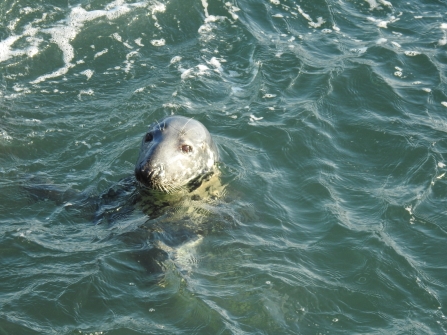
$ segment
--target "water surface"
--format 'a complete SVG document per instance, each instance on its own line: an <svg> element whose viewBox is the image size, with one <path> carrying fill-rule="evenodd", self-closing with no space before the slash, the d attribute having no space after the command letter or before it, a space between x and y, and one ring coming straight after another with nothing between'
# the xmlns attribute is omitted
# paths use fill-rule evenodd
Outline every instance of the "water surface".
<svg viewBox="0 0 447 335"><path fill-rule="evenodd" d="M376 0L331 1L243 0L239 1L193 0L102 0L46 1L4 0L0 5L0 230L0 332L7 334L406 334L442 334L447 332L447 264L444 257L447 238L447 77L447 6L442 0L392 1ZM205 124L219 146L221 179L226 195L208 204L200 216L174 215L168 205L158 218L138 210L97 225L81 209L71 208L69 199L60 202L33 198L22 186L33 179L98 196L132 174L142 136L150 123L172 113L195 118ZM148 230L159 226L174 237L180 227L199 224L201 237L175 247L157 272L152 266L157 258Z"/></svg>

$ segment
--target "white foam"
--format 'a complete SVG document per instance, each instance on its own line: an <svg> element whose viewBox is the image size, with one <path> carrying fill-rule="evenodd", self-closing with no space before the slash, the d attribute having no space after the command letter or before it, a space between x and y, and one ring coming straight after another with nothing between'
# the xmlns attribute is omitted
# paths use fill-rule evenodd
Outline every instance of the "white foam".
<svg viewBox="0 0 447 335"><path fill-rule="evenodd" d="M150 9L152 18L155 22L154 21L154 26L160 30L162 29L162 28L158 22L158 17L157 19L156 13L162 13L166 11L166 6L163 4L156 2L154 5L150 6Z"/></svg>
<svg viewBox="0 0 447 335"><path fill-rule="evenodd" d="M156 40L151 40L150 43L154 46L161 47L159 46L164 46L165 44L165 40L163 39L160 39Z"/></svg>
<svg viewBox="0 0 447 335"><path fill-rule="evenodd" d="M314 22L310 16L302 10L300 6L297 6L298 11L305 19L309 21L309 23L308 23L311 27L316 28L320 27L321 25L325 23L325 21L322 17L318 17L316 22Z"/></svg>
<svg viewBox="0 0 447 335"><path fill-rule="evenodd" d="M122 37L117 33L113 33L112 36L114 39L120 42L122 42Z"/></svg>
<svg viewBox="0 0 447 335"><path fill-rule="evenodd" d="M86 70L80 73L86 76L88 81L93 75L94 71L93 71L89 69Z"/></svg>
<svg viewBox="0 0 447 335"><path fill-rule="evenodd" d="M392 3L388 1L384 0L379 0L380 3L388 7L392 8Z"/></svg>
<svg viewBox="0 0 447 335"><path fill-rule="evenodd" d="M212 27L210 25L206 24L205 24L201 26L200 25L198 32L201 34L206 34L211 32L212 31Z"/></svg>
<svg viewBox="0 0 447 335"><path fill-rule="evenodd" d="M133 51L131 52L126 55L126 59L128 60L133 57L138 55L139 54L138 51Z"/></svg>
<svg viewBox="0 0 447 335"><path fill-rule="evenodd" d="M126 2L123 0L116 0L106 5L105 10L110 10L116 7L123 5Z"/></svg>
<svg viewBox="0 0 447 335"><path fill-rule="evenodd" d="M207 17L206 16L205 23L215 22L222 21L223 21L227 18L223 16L219 16L211 15Z"/></svg>
<svg viewBox="0 0 447 335"><path fill-rule="evenodd" d="M413 214L412 210L412 206L410 205L406 207L405 206L405 210L408 212L412 215Z"/></svg>
<svg viewBox="0 0 447 335"><path fill-rule="evenodd" d="M391 2L384 0L379 0L379 3L378 2L375 0L364 0L370 5L370 9L372 10L376 9L380 7L379 4L380 3L381 4L387 7L393 8Z"/></svg>
<svg viewBox="0 0 447 335"><path fill-rule="evenodd" d="M326 22L322 17L318 17L317 20L317 22L309 22L309 25L315 28L319 28L320 26Z"/></svg>
<svg viewBox="0 0 447 335"><path fill-rule="evenodd" d="M388 23L393 23L401 19L391 16L389 20L384 20L376 19L372 17L367 17L368 20L373 22L376 23L377 26L381 28L388 28Z"/></svg>
<svg viewBox="0 0 447 335"><path fill-rule="evenodd" d="M9 134L5 131L0 129L0 139L6 140L7 141L11 141L12 139L12 137L8 135Z"/></svg>
<svg viewBox="0 0 447 335"><path fill-rule="evenodd" d="M197 66L198 70L199 68L199 73L206 73L204 72L210 69L205 65L201 64L200 64L198 65Z"/></svg>
<svg viewBox="0 0 447 335"><path fill-rule="evenodd" d="M206 65L200 64L194 68L186 69L187 70L183 69L179 68L179 69L182 73L181 74L181 79L184 80L188 78L192 78L196 76L201 76L208 73L209 69Z"/></svg>
<svg viewBox="0 0 447 335"><path fill-rule="evenodd" d="M207 61L207 63L213 66L220 72L224 71L223 70L221 64L221 63L217 58L213 57L212 57L210 61Z"/></svg>
<svg viewBox="0 0 447 335"><path fill-rule="evenodd" d="M24 119L25 122L32 123L42 123L42 121L38 119L33 118L31 119Z"/></svg>
<svg viewBox="0 0 447 335"><path fill-rule="evenodd" d="M176 56L172 58L170 62L170 64L174 64L180 62L182 58L181 56Z"/></svg>
<svg viewBox="0 0 447 335"><path fill-rule="evenodd" d="M135 40L135 43L139 46L141 47L145 45L141 43L142 39L143 38L139 38Z"/></svg>
<svg viewBox="0 0 447 335"><path fill-rule="evenodd" d="M138 51L132 51L126 55L126 61L123 63L126 65L124 69L125 72L128 73L129 73L135 61L130 58L137 56L138 55Z"/></svg>
<svg viewBox="0 0 447 335"><path fill-rule="evenodd" d="M17 18L15 19L8 24L7 27L10 31L14 31L16 28L17 23L19 23L20 19L21 18Z"/></svg>
<svg viewBox="0 0 447 335"><path fill-rule="evenodd" d="M300 6L297 6L298 11L303 17L309 21L312 21L311 17L302 10Z"/></svg>
<svg viewBox="0 0 447 335"><path fill-rule="evenodd" d="M256 116L252 114L250 115L250 119L249 123L250 122L258 121L263 119L263 117L256 117Z"/></svg>
<svg viewBox="0 0 447 335"><path fill-rule="evenodd" d="M81 100L82 100L82 95L87 95L91 96L94 95L94 91L91 89L87 89L89 90L81 90L79 94L78 95L78 99Z"/></svg>
<svg viewBox="0 0 447 335"><path fill-rule="evenodd" d="M208 2L206 0L202 0L202 4L204 8L205 17L208 17L209 16L208 9Z"/></svg>
<svg viewBox="0 0 447 335"><path fill-rule="evenodd" d="M421 54L420 52L416 51L406 51L404 52L406 56L408 56L413 57Z"/></svg>
<svg viewBox="0 0 447 335"><path fill-rule="evenodd" d="M277 96L276 94L264 94L263 98L273 98Z"/></svg>
<svg viewBox="0 0 447 335"><path fill-rule="evenodd" d="M94 55L94 59L96 59L96 58L101 56L108 52L108 49L107 48L99 52Z"/></svg>
<svg viewBox="0 0 447 335"><path fill-rule="evenodd" d="M11 50L11 46L21 37L16 35L17 36L11 36L2 41L0 41L0 62L6 61L10 58L15 55L13 51Z"/></svg>
<svg viewBox="0 0 447 335"><path fill-rule="evenodd" d="M227 7L228 11L229 12L233 19L233 20L237 20L238 19L238 15L235 13L241 10L237 7L233 5L229 2L226 2L225 5Z"/></svg>
<svg viewBox="0 0 447 335"><path fill-rule="evenodd" d="M181 73L181 79L184 80L187 78L193 77L193 68L189 68L191 69L180 69Z"/></svg>
<svg viewBox="0 0 447 335"><path fill-rule="evenodd" d="M175 109L179 109L183 107L181 104L171 103L166 103L162 105L165 108Z"/></svg>
<svg viewBox="0 0 447 335"><path fill-rule="evenodd" d="M34 28L31 24L26 25L22 34L20 35L13 35L0 42L0 63L8 60L13 57L26 55L30 58L38 54L39 50L39 45L43 40L34 36L38 33L38 29ZM13 44L24 36L29 44L25 49L13 50Z"/></svg>
<svg viewBox="0 0 447 335"><path fill-rule="evenodd" d="M389 21L385 21L381 20L382 21L378 21L377 26L380 28L387 28L387 23L388 25Z"/></svg>
<svg viewBox="0 0 447 335"><path fill-rule="evenodd" d="M155 4L155 5L151 7L151 12L153 16L154 14L159 12L160 13L164 13L166 11L166 7L165 5L161 3L159 3Z"/></svg>
<svg viewBox="0 0 447 335"><path fill-rule="evenodd" d="M374 0L366 0L366 1L370 6L370 8L371 10L376 8L378 7L378 3Z"/></svg>
<svg viewBox="0 0 447 335"><path fill-rule="evenodd" d="M219 16L209 15L209 16L205 18L205 20L204 24L199 27L198 31L201 36L199 37L205 41L209 41L215 38L215 34L213 34L213 30L214 26L213 23L220 22L218 21L222 22L226 20L230 20L228 18L223 16Z"/></svg>
<svg viewBox="0 0 447 335"><path fill-rule="evenodd" d="M359 54L363 54L367 51L367 47L363 47L359 48L354 48L350 49L351 52Z"/></svg>
<svg viewBox="0 0 447 335"><path fill-rule="evenodd" d="M84 145L88 148L90 149L91 147L92 146L85 141L75 141L75 145L79 146L77 145L81 144Z"/></svg>
<svg viewBox="0 0 447 335"><path fill-rule="evenodd" d="M43 29L42 31L51 35L51 41L59 46L63 54L63 58L64 66L51 73L43 75L31 82L33 85L44 81L47 79L58 77L67 73L70 69L76 65L72 63L75 54L74 49L70 42L75 39L78 34L83 28L85 23L101 17L106 17L110 20L113 20L129 12L131 8L148 6L147 4L140 2L141 3L128 4L121 0L116 0L106 6L104 10L98 10L88 11L80 6L72 8L70 13L66 19L61 21L53 27L48 29ZM121 36L116 33L111 36L119 41L122 41ZM108 51L96 54L95 57L96 58Z"/></svg>
<svg viewBox="0 0 447 335"><path fill-rule="evenodd" d="M51 28L46 30L46 32L50 33L52 37L51 40L52 42L56 43L61 50L63 54L63 61L65 65L61 68L49 74L44 75L39 77L35 80L30 83L32 84L36 84L46 80L47 79L58 77L67 73L69 69L76 66L70 62L74 59L74 49L70 43L70 40L74 39L78 33L77 28L77 24L73 24L72 26L62 26Z"/></svg>

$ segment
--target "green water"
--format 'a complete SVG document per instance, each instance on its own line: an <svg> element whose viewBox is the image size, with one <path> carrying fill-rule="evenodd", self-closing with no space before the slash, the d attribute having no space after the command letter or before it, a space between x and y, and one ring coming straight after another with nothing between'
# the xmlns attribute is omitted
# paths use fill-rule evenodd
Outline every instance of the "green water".
<svg viewBox="0 0 447 335"><path fill-rule="evenodd" d="M444 1L426 0L407 1L381 0L326 1L246 0L239 1L193 0L152 1L114 0L35 1L5 0L0 3L0 311L0 334L447 334L447 264L445 255L447 238L447 6ZM139 209L98 225L72 200L55 201L31 196L24 186L32 186L33 180L98 197L132 174L142 136L150 123L172 113L199 119L211 132L220 151L220 179L226 195L205 205L206 211L197 219L185 214L163 219L174 210L168 206L156 218ZM183 226L201 224L201 238L175 245L160 262L149 230L156 226L172 239Z"/></svg>

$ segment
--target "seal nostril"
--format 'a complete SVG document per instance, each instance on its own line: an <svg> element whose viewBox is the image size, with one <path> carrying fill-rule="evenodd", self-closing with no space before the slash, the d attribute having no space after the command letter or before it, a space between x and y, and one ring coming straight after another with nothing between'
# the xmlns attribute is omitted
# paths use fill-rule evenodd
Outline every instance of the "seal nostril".
<svg viewBox="0 0 447 335"><path fill-rule="evenodd" d="M136 179L140 182L142 181L142 170L137 168L135 170L135 175Z"/></svg>
<svg viewBox="0 0 447 335"><path fill-rule="evenodd" d="M153 140L153 136L152 133L147 133L145 136L145 137L144 141L147 142L151 142Z"/></svg>
<svg viewBox="0 0 447 335"><path fill-rule="evenodd" d="M135 169L135 173L136 177L140 182L144 181L148 182L155 179L159 178L163 173L164 169L164 167L162 164L154 166L148 163L148 164L139 167Z"/></svg>

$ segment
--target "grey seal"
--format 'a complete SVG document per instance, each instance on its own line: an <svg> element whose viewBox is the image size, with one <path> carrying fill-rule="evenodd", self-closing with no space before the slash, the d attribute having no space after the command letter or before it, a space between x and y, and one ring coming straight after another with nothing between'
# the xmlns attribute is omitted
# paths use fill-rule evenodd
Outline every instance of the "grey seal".
<svg viewBox="0 0 447 335"><path fill-rule="evenodd" d="M199 186L205 178L213 174L215 165L219 158L218 150L210 134L204 125L198 121L191 118L174 115L163 119L150 125L148 130L142 139L139 156L135 166L135 176L139 183L145 187L166 193L172 193L185 187L193 189Z"/></svg>

